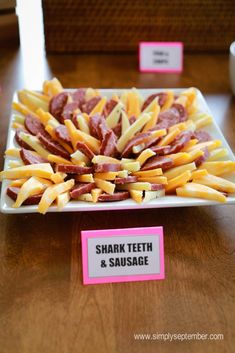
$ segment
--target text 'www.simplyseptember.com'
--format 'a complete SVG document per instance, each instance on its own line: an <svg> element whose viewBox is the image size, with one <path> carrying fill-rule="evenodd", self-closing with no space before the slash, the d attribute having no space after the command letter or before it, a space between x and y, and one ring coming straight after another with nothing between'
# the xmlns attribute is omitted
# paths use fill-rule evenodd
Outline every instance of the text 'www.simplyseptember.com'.
<svg viewBox="0 0 235 353"><path fill-rule="evenodd" d="M141 341L165 341L163 342L170 341L170 342L177 341L198 341L215 340L219 341L224 340L224 335L221 333L203 333L199 332L195 333L174 333L167 332L163 333L135 333L133 334L134 340Z"/></svg>

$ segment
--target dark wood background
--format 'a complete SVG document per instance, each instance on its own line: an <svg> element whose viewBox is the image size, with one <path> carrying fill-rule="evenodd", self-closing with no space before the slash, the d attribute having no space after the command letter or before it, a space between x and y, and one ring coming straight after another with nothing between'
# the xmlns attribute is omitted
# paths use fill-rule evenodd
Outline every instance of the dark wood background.
<svg viewBox="0 0 235 353"><path fill-rule="evenodd" d="M161 0L79 0L75 1L67 0L43 0L44 19L46 39L46 47L48 52L66 53L71 52L121 52L136 52L140 41L183 41L187 52L228 52L229 46L235 37L235 0L173 0L169 1Z"/></svg>
<svg viewBox="0 0 235 353"><path fill-rule="evenodd" d="M234 308L235 230L234 206L157 209L141 211L96 212L49 214L42 216L37 214L19 215L0 215L0 353L55 353L94 352L121 353L126 352L231 353L235 345L234 335L235 327ZM39 62L32 61L32 74L28 78L19 51L5 50L0 57L0 73L1 91L0 102L1 134L0 145L2 157L5 146L12 94L15 90L25 86L27 76L33 89L38 83L51 76L57 76L66 87L134 87L188 87L193 85L202 90L217 122L231 146L235 151L235 101L230 92L228 77L228 55L186 55L184 72L180 75L174 74L140 74L137 69L137 57L133 55L91 55L69 56L49 55L43 62L45 66L45 74L38 72ZM125 227L154 226L163 225L165 234L165 258L166 280L158 281L82 286L80 230ZM221 333L225 336L223 341L186 341L182 342L134 341L133 333L168 333ZM30 72L29 64L26 70Z"/></svg>

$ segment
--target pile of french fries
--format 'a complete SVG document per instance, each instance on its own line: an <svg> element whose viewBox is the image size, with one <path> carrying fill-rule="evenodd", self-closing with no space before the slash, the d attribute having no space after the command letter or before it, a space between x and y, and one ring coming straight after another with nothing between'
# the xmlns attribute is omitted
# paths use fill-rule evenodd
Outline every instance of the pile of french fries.
<svg viewBox="0 0 235 353"><path fill-rule="evenodd" d="M163 106L160 106L157 96L142 112L142 107L144 99L136 88L124 91L121 95L115 94L111 97L102 97L89 115L76 109L77 127L71 119L63 120L71 142L65 142L55 134L55 130L61 123L49 111L49 106L51 99L65 90L56 78L49 81L44 82L42 92L36 92L25 89L18 92L18 102L13 102L14 117L12 127L20 131L20 137L30 148L30 153L36 157L42 157L46 162L25 165L21 157L21 147L15 143L16 147L6 150L5 154L9 160L6 170L0 172L0 180L6 179L10 180L8 187L13 188L16 192L15 202L11 206L16 208L28 203L27 200L38 195L38 212L45 214L51 205L56 205L57 209L61 210L70 202L82 201L87 202L117 201L131 198L137 203L147 202L166 195L176 195L182 197L201 198L225 203L227 195L235 192L235 184L226 179L227 175L235 172L235 162L228 160L224 160L228 152L222 145L221 140L212 140L200 143L196 138L191 138L178 153L173 153L163 156L172 160L172 165L166 169L159 167L145 170L144 166L153 157L157 155L151 147L151 141L157 141L155 146L170 146L183 131L196 131L212 123L212 119L209 115L198 111L197 102L197 91L193 88L186 90L176 97L172 91L165 91L167 98ZM110 98L118 103L105 119L108 129L114 129L117 124L121 125L121 132L115 141L116 156L101 155L100 150L102 141L91 135L89 121L94 114L101 114ZM60 155L51 153L40 141L39 137L31 135L25 130L25 119L28 114L39 120L48 134L68 152L70 158L65 158ZM188 116L187 120L167 128L154 129L158 121L158 115L170 108L175 102L182 105L186 109ZM129 141L142 132L149 132L147 142L149 147L145 148L145 143L138 143L132 147L131 157L125 158L121 155ZM89 88L85 92L86 101L100 95L99 91ZM81 152L77 147L78 142L82 142L92 153L92 158ZM209 152L209 158L197 167L195 161L204 154L205 147ZM90 184L88 188L84 187L85 192L79 191L77 198L73 196L77 186L82 186ZM70 170L76 170L73 166L78 166L78 172L70 174ZM133 115L136 121L131 125L130 120Z"/></svg>

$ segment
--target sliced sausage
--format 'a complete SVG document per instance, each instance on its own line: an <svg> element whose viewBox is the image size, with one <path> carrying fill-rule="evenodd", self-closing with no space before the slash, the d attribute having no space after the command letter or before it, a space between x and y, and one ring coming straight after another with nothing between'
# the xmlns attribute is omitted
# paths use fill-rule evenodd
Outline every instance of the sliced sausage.
<svg viewBox="0 0 235 353"><path fill-rule="evenodd" d="M165 145L167 146L153 146L152 145L151 150L157 154L155 155L161 156L166 155L170 153L171 147L170 145Z"/></svg>
<svg viewBox="0 0 235 353"><path fill-rule="evenodd" d="M151 182L151 190L154 191L160 190L164 189L164 185L162 184L157 184L153 183L153 185Z"/></svg>
<svg viewBox="0 0 235 353"><path fill-rule="evenodd" d="M100 124L102 120L102 116L100 114L96 114L92 116L91 116L89 120L89 125L90 133L93 137L98 138L100 139L100 135L99 124Z"/></svg>
<svg viewBox="0 0 235 353"><path fill-rule="evenodd" d="M70 143L71 141L68 131L66 126L61 124L60 126L59 124L59 126L55 128L55 135L63 141L67 143Z"/></svg>
<svg viewBox="0 0 235 353"><path fill-rule="evenodd" d="M44 126L43 125L38 118L35 117L29 114L27 115L26 115L24 124L26 129L31 133L31 134L36 136L39 132L40 133L43 135L49 136L48 135L48 134L45 130Z"/></svg>
<svg viewBox="0 0 235 353"><path fill-rule="evenodd" d="M129 120L130 125L131 125L136 121L136 117L134 115L130 117Z"/></svg>
<svg viewBox="0 0 235 353"><path fill-rule="evenodd" d="M70 194L71 198L76 198L81 195L87 193L89 193L92 189L96 187L95 183L80 183L82 184L77 184L71 189Z"/></svg>
<svg viewBox="0 0 235 353"><path fill-rule="evenodd" d="M77 102L79 108L81 109L82 106L85 102L85 98L86 90L82 88L81 89L77 89L76 91L70 93L73 101L76 102Z"/></svg>
<svg viewBox="0 0 235 353"><path fill-rule="evenodd" d="M42 163L48 163L48 160L38 155L33 154L33 153L26 149L22 148L20 151L20 156L25 165L35 164Z"/></svg>
<svg viewBox="0 0 235 353"><path fill-rule="evenodd" d="M104 193L102 194L98 197L98 201L102 202L106 202L119 201L125 200L129 198L129 193L128 191L124 191L122 192L116 192L111 195L109 194Z"/></svg>
<svg viewBox="0 0 235 353"><path fill-rule="evenodd" d="M102 115L105 117L107 117L112 111L117 104L117 102L115 100L111 99L107 101L103 110Z"/></svg>
<svg viewBox="0 0 235 353"><path fill-rule="evenodd" d="M33 195L27 198L23 203L23 205L34 205L39 203L41 199L42 195L42 193L38 193L40 194ZM14 187L10 187L10 185L7 189L6 193L12 200L16 201L20 188Z"/></svg>
<svg viewBox="0 0 235 353"><path fill-rule="evenodd" d="M164 105L167 99L167 93L163 92L161 92L159 93L153 94L148 97L144 102L141 110L142 111L146 109L148 105L150 105L153 100L157 97L158 97L158 102L161 108Z"/></svg>
<svg viewBox="0 0 235 353"><path fill-rule="evenodd" d="M26 131L20 128L18 128L17 130L16 128L15 135L15 140L19 146L25 149L29 150L33 150L27 143L22 140L20 136L20 132L23 132L21 131L25 132Z"/></svg>
<svg viewBox="0 0 235 353"><path fill-rule="evenodd" d="M142 143L145 143L148 139L151 134L150 132L143 132L145 133L140 133L135 136L131 139L129 140L124 149L122 153L122 157L128 157L131 153L132 155L132 149L133 147Z"/></svg>
<svg viewBox="0 0 235 353"><path fill-rule="evenodd" d="M101 99L100 95L92 98L82 105L82 111L88 114L90 114L95 106L96 106Z"/></svg>
<svg viewBox="0 0 235 353"><path fill-rule="evenodd" d="M72 119L74 114L78 108L78 103L76 102L70 102L72 103L68 103L64 106L61 116L61 122L64 122L64 120L69 119L71 120Z"/></svg>
<svg viewBox="0 0 235 353"><path fill-rule="evenodd" d="M67 150L64 149L57 141L53 140L50 136L48 137L45 136L40 133L37 136L42 145L49 151L53 154L58 155L66 159L70 159L70 155Z"/></svg>
<svg viewBox="0 0 235 353"><path fill-rule="evenodd" d="M102 141L100 149L100 154L103 155L108 156L112 156L112 157L116 155L117 151L116 144L117 138L115 134L114 134L112 130L109 130L105 135Z"/></svg>
<svg viewBox="0 0 235 353"><path fill-rule="evenodd" d="M122 129L122 125L123 124L119 123L112 129L117 138L119 138L121 135Z"/></svg>
<svg viewBox="0 0 235 353"><path fill-rule="evenodd" d="M174 103L171 108L174 109L176 109L178 111L180 118L180 122L182 122L186 120L187 120L188 116L187 112L185 108L182 104L178 103Z"/></svg>
<svg viewBox="0 0 235 353"><path fill-rule="evenodd" d="M173 163L173 161L171 158L163 156L154 156L150 158L146 162L141 169L142 170L149 170L157 168L161 168L164 170L166 170L172 167Z"/></svg>
<svg viewBox="0 0 235 353"><path fill-rule="evenodd" d="M49 105L49 111L58 121L62 122L61 119L62 114L64 107L66 104L68 100L69 94L66 92L62 92L51 98Z"/></svg>
<svg viewBox="0 0 235 353"><path fill-rule="evenodd" d="M93 172L93 168L91 167L85 167L77 165L57 164L57 171L66 173L75 174L80 174L78 175L91 173Z"/></svg>
<svg viewBox="0 0 235 353"><path fill-rule="evenodd" d="M120 184L131 183L136 182L138 181L138 177L136 176L129 176L125 178L119 178L121 177L115 178L114 183L116 184Z"/></svg>
<svg viewBox="0 0 235 353"><path fill-rule="evenodd" d="M96 164L94 165L95 171L95 172L99 173L106 172L112 172L119 171L123 168L121 168L121 164L104 163L102 164Z"/></svg>
<svg viewBox="0 0 235 353"><path fill-rule="evenodd" d="M191 131L182 131L171 144L171 148L169 153L176 153L180 151L186 144L191 138L193 134L193 132Z"/></svg>
<svg viewBox="0 0 235 353"><path fill-rule="evenodd" d="M110 131L112 131L107 125L105 119L101 116L100 122L98 126L98 137L99 135L100 139L104 139L105 135Z"/></svg>
<svg viewBox="0 0 235 353"><path fill-rule="evenodd" d="M78 141L76 146L79 151L80 151L90 159L91 159L96 155L93 152L85 143Z"/></svg>
<svg viewBox="0 0 235 353"><path fill-rule="evenodd" d="M202 149L204 153L203 155L199 157L194 161L197 167L198 167L208 159L210 155L210 153L207 147L206 147Z"/></svg>
<svg viewBox="0 0 235 353"><path fill-rule="evenodd" d="M198 130L194 132L192 138L194 138L198 140L198 142L206 142L212 140L212 138L208 132L202 130Z"/></svg>

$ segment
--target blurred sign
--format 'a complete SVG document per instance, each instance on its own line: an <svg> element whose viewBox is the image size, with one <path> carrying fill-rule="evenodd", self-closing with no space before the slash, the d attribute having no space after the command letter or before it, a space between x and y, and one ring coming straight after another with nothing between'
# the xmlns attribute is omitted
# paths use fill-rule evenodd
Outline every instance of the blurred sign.
<svg viewBox="0 0 235 353"><path fill-rule="evenodd" d="M182 72L183 66L183 43L179 42L139 42L139 70L142 72L164 72L169 73L178 72Z"/></svg>

